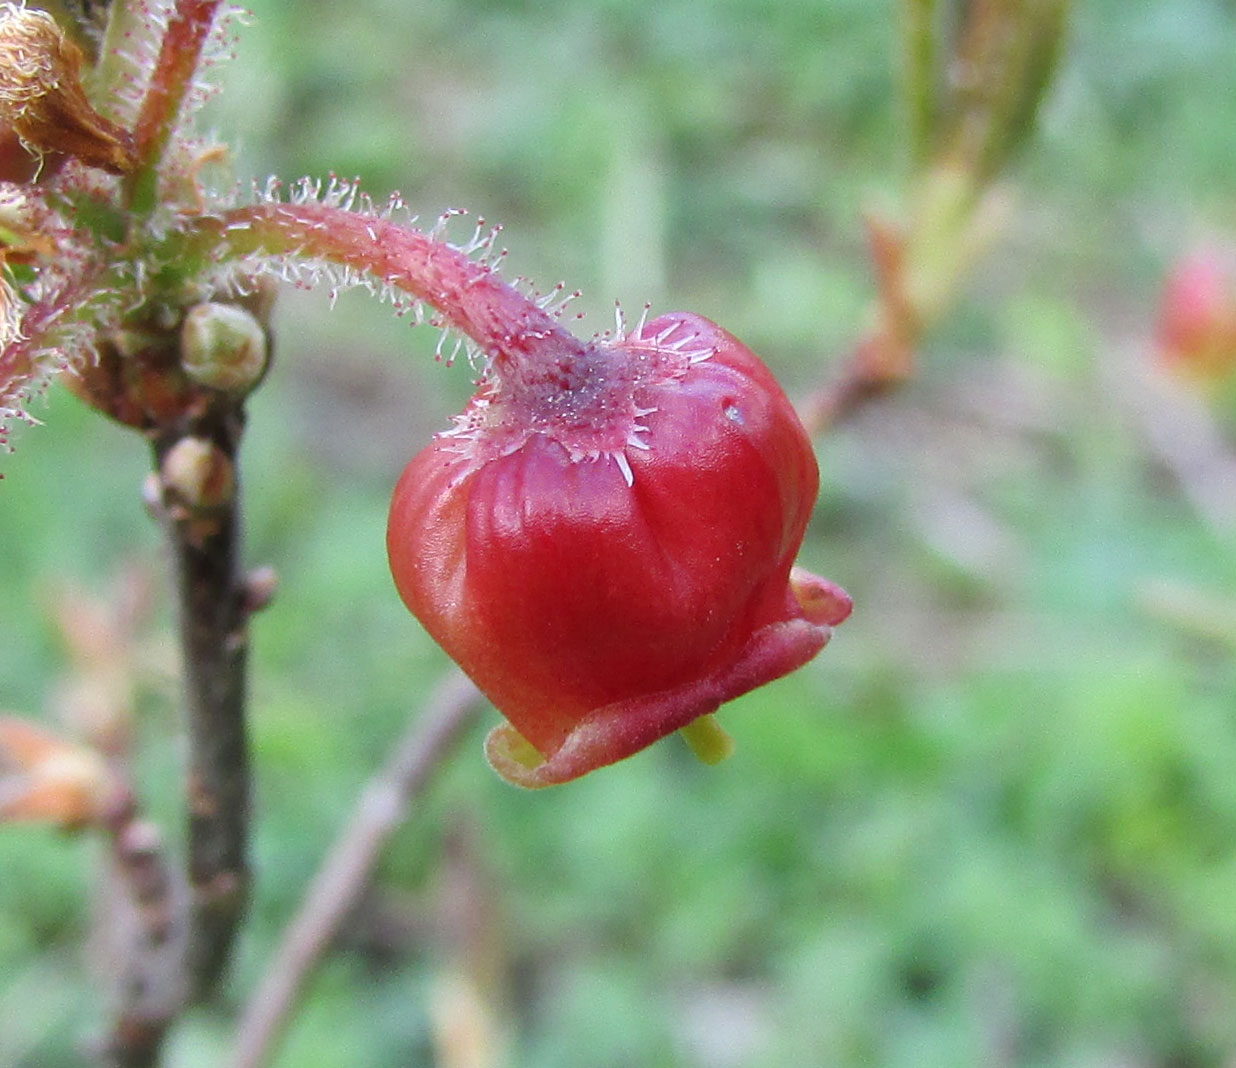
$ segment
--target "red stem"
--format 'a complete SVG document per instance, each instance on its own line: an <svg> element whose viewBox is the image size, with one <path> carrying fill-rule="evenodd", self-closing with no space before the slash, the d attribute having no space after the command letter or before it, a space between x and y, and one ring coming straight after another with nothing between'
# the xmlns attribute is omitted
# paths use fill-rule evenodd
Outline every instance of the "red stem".
<svg viewBox="0 0 1236 1068"><path fill-rule="evenodd" d="M148 184L176 126L181 108L200 65L202 51L210 32L221 0L179 0L163 38L158 59L140 109L134 132L134 140L139 166L134 179L134 189Z"/></svg>
<svg viewBox="0 0 1236 1068"><path fill-rule="evenodd" d="M422 232L376 216L323 204L264 204L239 209L198 221L199 234L227 258L257 253L323 260L368 274L378 282L407 293L440 311L446 322L468 336L501 367L506 362L517 364L533 353L538 360L583 355L590 348L537 303L501 279L492 266Z"/></svg>

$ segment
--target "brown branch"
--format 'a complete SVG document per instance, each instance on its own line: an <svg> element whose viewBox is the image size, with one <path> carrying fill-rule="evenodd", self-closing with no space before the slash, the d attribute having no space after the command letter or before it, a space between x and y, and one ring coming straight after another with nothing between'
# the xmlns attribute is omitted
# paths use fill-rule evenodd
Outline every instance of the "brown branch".
<svg viewBox="0 0 1236 1068"><path fill-rule="evenodd" d="M114 892L108 895L110 938L116 943L117 1005L112 1029L102 1049L100 1061L109 1068L156 1068L166 1032L185 1004L184 968L183 885L175 882L164 856L161 835L152 823L140 817L132 792L125 790L105 822L110 846L109 877Z"/></svg>
<svg viewBox="0 0 1236 1068"><path fill-rule="evenodd" d="M95 1051L97 1062L110 1068L154 1068L168 1028L184 1006L185 881L168 862L160 830L142 813L132 778L133 717L140 686L140 629L147 618L148 592L145 571L127 569L104 602L66 584L51 600L52 613L71 665L59 690L58 704L83 740L71 743L20 719L0 716L0 760L26 772L25 778L9 776L10 794L22 807L8 806L9 815L40 818L66 828L97 830L106 847L93 939L100 953L99 972L110 986L110 1029Z"/></svg>
<svg viewBox="0 0 1236 1068"><path fill-rule="evenodd" d="M208 997L222 975L248 897L249 759L245 715L249 607L246 582L240 566L239 498L235 491L220 495L207 511L184 506L169 483L168 466L185 435L178 433L157 440L154 455L164 478L161 504L170 548L178 601L188 741L187 795L188 813L188 869L191 898L187 966L193 998ZM234 472L243 423L240 401L222 405L193 422L194 439L209 441Z"/></svg>
<svg viewBox="0 0 1236 1068"><path fill-rule="evenodd" d="M908 297L906 285L907 247L905 234L877 216L869 214L863 218L877 285L877 294L870 313L871 326L857 343L833 379L797 404L799 414L808 433L814 436L826 431L853 414L871 400L883 395L906 381L913 374L916 351L924 329L923 317Z"/></svg>
<svg viewBox="0 0 1236 1068"><path fill-rule="evenodd" d="M822 434L856 413L869 402L890 392L909 378L913 371L914 353L909 344L882 333L875 333L860 341L832 380L797 403L796 407L804 426L811 436Z"/></svg>
<svg viewBox="0 0 1236 1068"><path fill-rule="evenodd" d="M452 671L438 686L397 747L387 765L369 782L313 881L298 912L286 930L268 970L248 1002L238 1028L232 1068L260 1068L273 1055L301 991L344 920L367 885L387 840L407 820L410 808L472 722L481 704L479 691L459 671Z"/></svg>

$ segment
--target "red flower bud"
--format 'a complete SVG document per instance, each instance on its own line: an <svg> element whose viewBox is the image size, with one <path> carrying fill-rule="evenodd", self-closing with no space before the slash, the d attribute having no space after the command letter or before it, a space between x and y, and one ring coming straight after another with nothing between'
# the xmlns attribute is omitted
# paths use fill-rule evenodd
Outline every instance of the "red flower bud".
<svg viewBox="0 0 1236 1068"><path fill-rule="evenodd" d="M486 744L490 760L504 777L524 787L561 783L622 758L716 710L719 705L797 668L816 655L851 609L849 597L837 586L793 567L817 492L818 472L811 444L786 395L763 363L731 334L695 315L676 313L657 318L616 342L569 346L527 331L512 335L453 429L440 435L408 465L393 495L387 548L395 583L407 606L511 722L493 730Z"/></svg>
<svg viewBox="0 0 1236 1068"><path fill-rule="evenodd" d="M1224 257L1216 251L1198 250L1180 259L1172 268L1165 283L1158 324L1158 345L1164 361L1173 367L1206 379L1219 378L1236 368L1236 280Z"/></svg>

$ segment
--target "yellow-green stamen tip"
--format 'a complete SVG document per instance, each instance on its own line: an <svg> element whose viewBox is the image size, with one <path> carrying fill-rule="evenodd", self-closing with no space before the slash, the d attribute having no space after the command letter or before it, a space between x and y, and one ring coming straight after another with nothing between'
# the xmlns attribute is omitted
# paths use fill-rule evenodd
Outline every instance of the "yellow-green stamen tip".
<svg viewBox="0 0 1236 1068"><path fill-rule="evenodd" d="M714 715L708 714L699 717L679 730L679 734L684 738L694 755L702 762L709 765L716 765L728 758L734 752L735 746L734 740L716 720Z"/></svg>

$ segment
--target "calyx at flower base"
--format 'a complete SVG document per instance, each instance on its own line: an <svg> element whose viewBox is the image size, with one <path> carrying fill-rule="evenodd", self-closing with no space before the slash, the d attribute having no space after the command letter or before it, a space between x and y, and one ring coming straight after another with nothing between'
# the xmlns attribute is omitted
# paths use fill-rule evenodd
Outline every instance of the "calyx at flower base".
<svg viewBox="0 0 1236 1068"><path fill-rule="evenodd" d="M820 651L852 606L840 587L793 566L817 494L818 472L811 444L788 399L766 366L736 338L700 316L674 312L612 342L579 343L579 348L498 355L462 416L409 463L395 490L388 529L388 551L396 585L407 606L510 721L491 732L485 748L492 764L507 780L529 788L564 782L621 759L715 711L721 704L796 669Z"/></svg>

